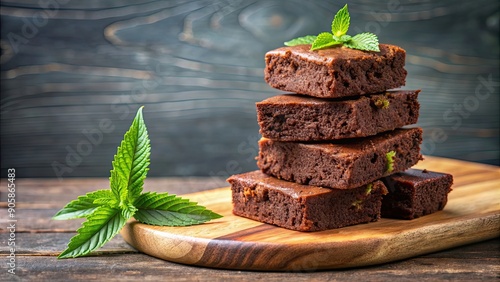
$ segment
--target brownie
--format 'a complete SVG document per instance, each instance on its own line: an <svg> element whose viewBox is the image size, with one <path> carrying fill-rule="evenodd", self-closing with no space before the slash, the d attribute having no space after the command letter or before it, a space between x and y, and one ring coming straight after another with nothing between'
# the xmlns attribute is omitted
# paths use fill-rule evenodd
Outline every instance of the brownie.
<svg viewBox="0 0 500 282"><path fill-rule="evenodd" d="M257 157L257 164L261 171L281 179L304 184L342 189L348 189L357 187L367 184L384 176L403 171L411 167L423 158L420 153L420 146L422 139L422 128L401 129L385 132L374 136L354 139L345 139L328 142L305 143L276 141L263 137L259 142L259 153ZM396 154L392 157L392 153Z"/></svg>
<svg viewBox="0 0 500 282"><path fill-rule="evenodd" d="M418 119L420 105L417 99L420 90L406 91L401 90L343 100L333 99L324 99L293 94L278 95L267 99L256 104L258 121L260 128L260 133L267 138L280 141L320 141L371 136L380 133L416 123Z"/></svg>
<svg viewBox="0 0 500 282"><path fill-rule="evenodd" d="M253 171L232 176L227 180L231 184L233 208L233 214L262 222L279 226L284 228L301 231L320 231L379 220L382 196L388 192L382 181L378 181L353 189L343 190L304 185L277 179L257 171Z"/></svg>
<svg viewBox="0 0 500 282"><path fill-rule="evenodd" d="M370 52L351 49L344 47L335 47L314 51L310 51L310 45L299 45L291 47L283 47L267 52L265 56L265 81L272 87L282 90L322 98L333 98L353 96L382 92L387 90L405 85L407 72L404 68L406 53L404 49L393 45L379 44L380 52Z"/></svg>
<svg viewBox="0 0 500 282"><path fill-rule="evenodd" d="M382 217L404 219L413 219L442 210L446 205L453 181L453 176L449 174L424 170L410 169L404 172L391 175L382 179L389 190L389 194L385 195L382 204Z"/></svg>

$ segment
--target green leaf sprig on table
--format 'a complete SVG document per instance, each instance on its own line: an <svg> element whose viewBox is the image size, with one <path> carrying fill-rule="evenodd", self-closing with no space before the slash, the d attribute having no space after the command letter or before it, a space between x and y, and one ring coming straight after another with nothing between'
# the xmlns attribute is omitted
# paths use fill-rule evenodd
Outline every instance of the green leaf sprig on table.
<svg viewBox="0 0 500 282"><path fill-rule="evenodd" d="M57 258L67 258L83 256L99 248L114 237L119 232L129 219L133 217L140 222L147 224L165 226L185 226L199 224L222 216L207 209L195 203L172 194L151 192L142 193L145 178L149 169L150 159L150 142L146 126L144 122L141 107L138 111L129 130L125 134L112 163L112 168L110 178L110 189L98 190L79 197L69 203L55 215L52 219L61 220L83 218L87 219L77 231L77 235L71 238L67 248Z"/></svg>
<svg viewBox="0 0 500 282"><path fill-rule="evenodd" d="M367 51L374 51L379 52L379 44L377 36L375 34L367 32L358 34L354 36L346 35L350 24L350 16L348 10L347 3L343 8L338 11L334 17L331 27L331 33L327 32L323 32L316 36L310 35L293 39L284 43L287 46L292 46L304 44L311 44L311 50L317 50L327 48L338 45L342 45L349 48Z"/></svg>

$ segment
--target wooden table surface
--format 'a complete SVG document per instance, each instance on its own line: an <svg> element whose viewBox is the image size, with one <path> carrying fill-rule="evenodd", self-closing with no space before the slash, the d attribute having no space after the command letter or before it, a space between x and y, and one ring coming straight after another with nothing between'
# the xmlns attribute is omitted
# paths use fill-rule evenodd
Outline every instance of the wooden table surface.
<svg viewBox="0 0 500 282"><path fill-rule="evenodd" d="M2 281L34 281L117 280L188 281L257 280L274 281L286 279L297 281L361 280L384 281L395 279L402 281L451 280L455 281L490 280L498 281L500 270L500 240L495 239L417 257L393 263L363 268L341 270L310 272L266 272L222 270L183 265L162 260L140 253L125 243L121 236L117 236L91 256L74 259L57 260L56 256L61 252L83 220L57 221L51 220L52 216L68 202L78 196L96 189L107 187L108 178L66 178L61 181L54 179L16 179L16 184L15 231L16 249L15 275L8 274L5 267L9 254L7 247L9 232L6 228L11 222L3 215L7 214L7 196L3 189L0 196L2 212L0 232L2 244L0 255L2 259ZM224 179L206 178L151 178L146 180L145 190L169 192L175 194L183 194L215 188L228 186ZM7 187L7 179L1 179L1 187Z"/></svg>

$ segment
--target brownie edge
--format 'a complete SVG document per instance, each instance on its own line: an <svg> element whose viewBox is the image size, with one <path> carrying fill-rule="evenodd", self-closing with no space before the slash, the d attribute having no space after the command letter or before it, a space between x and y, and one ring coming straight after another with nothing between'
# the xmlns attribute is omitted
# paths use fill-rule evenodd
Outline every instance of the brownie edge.
<svg viewBox="0 0 500 282"><path fill-rule="evenodd" d="M232 176L227 180L231 184L233 208L233 214L285 228L300 231L319 231L375 221L380 218L380 212L382 196L388 192L382 181L377 181L354 189L346 190L332 189L320 187L303 185L274 178L259 171L254 171Z"/></svg>
<svg viewBox="0 0 500 282"><path fill-rule="evenodd" d="M329 48L315 51L310 51L310 45L299 45L291 47L283 47L267 52L265 56L266 66L264 76L265 80L271 87L282 90L322 98L334 98L354 96L381 92L405 85L407 72L404 68L406 55L405 50L397 46L385 44L379 44L380 52L368 52L342 47Z"/></svg>
<svg viewBox="0 0 500 282"><path fill-rule="evenodd" d="M382 217L404 219L414 219L426 215L431 214L444 209L448 200L448 194L452 191L453 177L451 174L415 169L410 169L404 172L398 173L382 178L382 179L389 191L389 193L383 197L382 212Z"/></svg>
<svg viewBox="0 0 500 282"><path fill-rule="evenodd" d="M267 138L279 141L324 141L371 136L386 131L417 123L419 115L420 105L418 101L419 90L399 90L366 96L362 96L346 100L330 99L324 99L294 94L285 94L271 97L260 102L256 103L258 121L261 135Z"/></svg>
<svg viewBox="0 0 500 282"><path fill-rule="evenodd" d="M259 153L257 157L257 166L265 173L284 180L311 185L341 189L348 189L355 188L391 174L404 171L410 168L423 158L420 152L420 145L422 141L422 128L400 129L402 128L372 136L354 139L345 139L328 142L303 143L299 142L285 142L268 139L263 137L259 142ZM390 157L390 152L395 152L395 157Z"/></svg>

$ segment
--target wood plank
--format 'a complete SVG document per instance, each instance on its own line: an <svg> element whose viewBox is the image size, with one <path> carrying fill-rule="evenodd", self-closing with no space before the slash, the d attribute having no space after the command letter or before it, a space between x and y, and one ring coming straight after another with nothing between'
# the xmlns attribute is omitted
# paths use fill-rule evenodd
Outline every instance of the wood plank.
<svg viewBox="0 0 500 282"><path fill-rule="evenodd" d="M382 219L377 222L312 233L293 231L232 215L231 194L229 187L185 195L189 198L225 216L203 225L184 227L168 227L152 226L135 222L128 223L121 233L126 241L137 249L150 255L174 262L220 268L286 271L300 269L312 270L357 267L385 263L497 237L500 236L500 178L500 168L440 158L423 160L419 166L435 171L450 172L457 175L445 210L410 221L390 219ZM464 171L481 171L484 177L477 182L471 182L454 170L459 167Z"/></svg>
<svg viewBox="0 0 500 282"><path fill-rule="evenodd" d="M74 229L72 232L64 233L57 232L31 233L16 232L16 256L57 256L66 248L70 238L77 234ZM124 241L121 235L117 235L102 247L92 253L93 257L98 255L103 256L114 254L133 254L139 252L133 248ZM0 255L8 255L7 249L1 250Z"/></svg>
<svg viewBox="0 0 500 282"><path fill-rule="evenodd" d="M84 219L77 219L61 221L51 219L57 212L61 208L45 208L43 207L38 209L22 208L22 204L15 212L15 218L4 218L0 219L1 226L9 226L10 223L15 223L16 227L16 232L20 233L22 232L35 233L40 232L44 233L51 232L75 232L81 225L84 221ZM9 232L3 228L0 233L4 233ZM10 220L17 220L14 222Z"/></svg>
<svg viewBox="0 0 500 282"><path fill-rule="evenodd" d="M53 256L39 255L17 255L16 276L11 278L29 281L90 281L95 280L118 281L205 281L224 281L229 280L252 281L258 280L267 281L280 281L284 280L303 281L351 281L355 279L374 281L388 281L396 279L403 281L430 281L443 280L466 281L497 281L500 268L500 258L497 250L500 246L500 242L496 240L487 241L449 250L450 251L435 253L379 266L328 272L323 271L313 272L299 269L295 272L271 272L237 271L189 266L161 260L144 254L136 253L132 254L104 253L95 256L83 257L76 259L57 260ZM56 241L62 241L57 238L60 234L54 234ZM0 259L4 257L5 253L0 253Z"/></svg>

